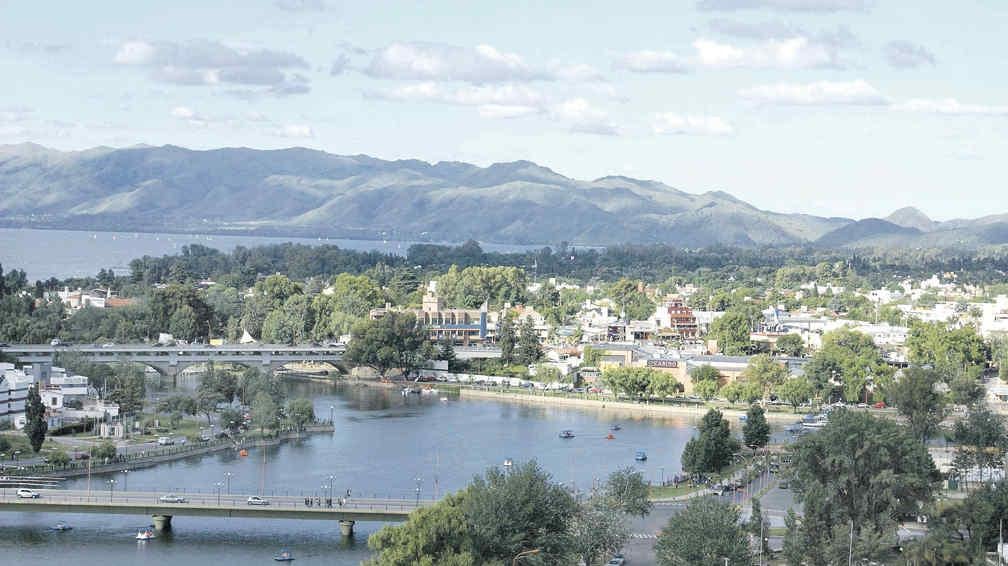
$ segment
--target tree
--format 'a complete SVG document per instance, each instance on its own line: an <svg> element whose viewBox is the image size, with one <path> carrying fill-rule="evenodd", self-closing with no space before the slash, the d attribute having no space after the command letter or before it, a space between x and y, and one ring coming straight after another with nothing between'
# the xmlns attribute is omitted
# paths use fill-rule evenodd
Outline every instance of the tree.
<svg viewBox="0 0 1008 566"><path fill-rule="evenodd" d="M259 426L260 433L264 433L266 429L271 429L275 428L278 420L278 406L270 396L264 392L258 392L254 398L251 409L251 414L252 422Z"/></svg>
<svg viewBox="0 0 1008 566"><path fill-rule="evenodd" d="M767 445L770 434L770 427L766 418L764 409L758 405L752 405L747 412L747 418L743 428L743 443L754 451Z"/></svg>
<svg viewBox="0 0 1008 566"><path fill-rule="evenodd" d="M644 517L650 512L653 506L649 498L649 486L645 481L642 473L631 467L625 467L610 474L604 487L604 495L611 500L615 508L626 514Z"/></svg>
<svg viewBox="0 0 1008 566"><path fill-rule="evenodd" d="M949 401L960 405L969 406L973 406L982 400L986 391L984 385L975 376L970 373L964 373L953 378L949 384Z"/></svg>
<svg viewBox="0 0 1008 566"><path fill-rule="evenodd" d="M114 459L117 455L117 449L114 443L109 440L103 440L94 447L91 452L91 456L95 459L101 461L106 461Z"/></svg>
<svg viewBox="0 0 1008 566"><path fill-rule="evenodd" d="M569 524L577 510L577 506L570 492L561 485L554 483L550 475L541 469L535 461L530 461L506 473L496 468L489 469L482 477L476 476L470 486L463 506L476 558L488 560L510 560L522 550L540 549L537 559L546 564L562 563L570 549Z"/></svg>
<svg viewBox="0 0 1008 566"><path fill-rule="evenodd" d="M620 549L629 538L629 534L624 514L612 506L610 500L596 495L579 504L578 510L571 519L570 534L572 553L587 566L595 566L605 564L609 556Z"/></svg>
<svg viewBox="0 0 1008 566"><path fill-rule="evenodd" d="M930 365L945 375L955 376L966 372L973 367L982 367L990 357L990 349L973 327L950 328L943 322L916 322L911 324L907 344L910 361L922 365Z"/></svg>
<svg viewBox="0 0 1008 566"><path fill-rule="evenodd" d="M945 397L935 389L941 381L941 376L934 370L917 367L912 367L904 370L901 376L889 388L889 399L907 420L911 432L921 443L926 443L936 431L939 424L945 417Z"/></svg>
<svg viewBox="0 0 1008 566"><path fill-rule="evenodd" d="M517 336L513 321L508 313L502 319L498 325L497 338L497 342L501 350L501 360L506 364L513 363L515 358L515 350L517 343Z"/></svg>
<svg viewBox="0 0 1008 566"><path fill-rule="evenodd" d="M605 370L603 373L603 381L618 394L635 397L643 397L648 391L653 379L655 371L649 368L643 367L614 367Z"/></svg>
<svg viewBox="0 0 1008 566"><path fill-rule="evenodd" d="M586 344L583 348L581 365L589 367L598 367L604 353L603 349L594 348Z"/></svg>
<svg viewBox="0 0 1008 566"><path fill-rule="evenodd" d="M609 289L608 295L621 310L628 320L638 320L645 319L654 313L655 305L643 291L643 283L623 278L613 284Z"/></svg>
<svg viewBox="0 0 1008 566"><path fill-rule="evenodd" d="M224 401L224 397L215 389L211 386L207 386L207 384L201 384L196 393L196 411L206 416L208 425L212 424L212 416L216 413L218 405Z"/></svg>
<svg viewBox="0 0 1008 566"><path fill-rule="evenodd" d="M48 458L48 462L53 465L58 466L63 466L67 465L70 461L70 457L65 451L61 449L57 449L50 453Z"/></svg>
<svg viewBox="0 0 1008 566"><path fill-rule="evenodd" d="M828 332L823 337L823 345L805 366L804 373L811 379L818 389L828 396L838 387L842 398L850 402L862 400L865 389L871 381L877 386L886 384L892 375L892 370L882 360L880 354L871 337L865 334L843 328Z"/></svg>
<svg viewBox="0 0 1008 566"><path fill-rule="evenodd" d="M25 413L26 421L24 429L24 433L28 438L33 452L38 453L44 443L48 427L48 422L46 418L46 408L40 397L38 384L30 386L25 404Z"/></svg>
<svg viewBox="0 0 1008 566"><path fill-rule="evenodd" d="M807 377L801 376L788 379L778 386L775 392L778 398L786 402L792 406L794 410L803 404L809 402L814 394L814 386Z"/></svg>
<svg viewBox="0 0 1008 566"><path fill-rule="evenodd" d="M719 371L710 364L701 364L691 369L689 373L691 381L694 385L704 381L713 381L718 384L722 377Z"/></svg>
<svg viewBox="0 0 1008 566"><path fill-rule="evenodd" d="M369 566L477 566L483 563L474 556L464 509L468 491L464 490L444 498L433 505L422 507L411 513L406 522L400 525L386 526L369 537L368 545L376 555L365 563Z"/></svg>
<svg viewBox="0 0 1008 566"><path fill-rule="evenodd" d="M438 359L446 361L451 364L455 361L456 357L454 346L450 339L444 339L439 344L437 355Z"/></svg>
<svg viewBox="0 0 1008 566"><path fill-rule="evenodd" d="M520 325L517 347L518 361L524 365L529 365L543 359L544 353L540 338L530 317L526 317Z"/></svg>
<svg viewBox="0 0 1008 566"><path fill-rule="evenodd" d="M804 519L793 537L803 549L803 561L813 565L833 564L838 557L836 549L842 547L845 556L852 523L855 541L855 558L873 558L886 549L886 538L895 535L894 518L907 513L916 513L921 506L929 501L940 477L925 446L900 424L862 412L839 410L831 413L828 424L816 434L804 436L791 446L791 471L793 490L804 507Z"/></svg>
<svg viewBox="0 0 1008 566"><path fill-rule="evenodd" d="M405 377L422 361L422 352L427 341L426 333L417 324L415 316L411 313L401 313L391 312L377 320L365 320L354 326L353 337L344 354L344 360L352 364L373 367L384 381L391 369L400 369Z"/></svg>
<svg viewBox="0 0 1008 566"><path fill-rule="evenodd" d="M1005 435L1005 428L1000 418L994 414L985 406L979 406L971 409L967 417L956 422L953 433L953 437L958 446L958 451L965 456L965 460L978 467L982 474L985 469L999 466L1008 445L1008 439Z"/></svg>
<svg viewBox="0 0 1008 566"><path fill-rule="evenodd" d="M658 563L662 566L722 566L726 563L740 565L751 564L752 556L746 534L739 522L740 516L739 509L730 503L708 496L692 499L680 513L673 515L659 535L655 548Z"/></svg>
<svg viewBox="0 0 1008 566"><path fill-rule="evenodd" d="M780 363L769 356L764 354L751 357L743 374L747 381L758 384L761 389L761 393L762 399L767 400L774 388L783 383L788 377L787 369Z"/></svg>
<svg viewBox="0 0 1008 566"><path fill-rule="evenodd" d="M709 401L717 395L719 389L718 382L711 380L703 380L695 384L693 391L705 401Z"/></svg>
<svg viewBox="0 0 1008 566"><path fill-rule="evenodd" d="M698 428L698 435L690 440L685 446L682 456L682 464L685 471L695 475L713 473L717 473L730 464L732 456L739 448L738 442L731 434L728 422L723 417L721 412L715 409L711 409L704 416Z"/></svg>
<svg viewBox="0 0 1008 566"><path fill-rule="evenodd" d="M286 407L286 414L288 419L295 427L299 431L303 431L306 425L314 421L315 418L314 407L311 401L305 398L298 398L289 400Z"/></svg>
<svg viewBox="0 0 1008 566"><path fill-rule="evenodd" d="M741 309L731 309L710 324L709 337L717 341L718 350L728 355L742 355L748 353L750 346L750 338L753 322L747 312Z"/></svg>
<svg viewBox="0 0 1008 566"><path fill-rule="evenodd" d="M805 345L800 335L795 333L789 333L778 338L775 346L776 350L788 356L795 357L801 357L805 351Z"/></svg>

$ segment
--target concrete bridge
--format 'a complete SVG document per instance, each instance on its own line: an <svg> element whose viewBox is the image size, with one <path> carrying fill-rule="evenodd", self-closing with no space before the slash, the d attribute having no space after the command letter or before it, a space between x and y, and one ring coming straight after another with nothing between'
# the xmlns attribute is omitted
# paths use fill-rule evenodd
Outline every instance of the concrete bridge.
<svg viewBox="0 0 1008 566"><path fill-rule="evenodd" d="M144 364L167 376L173 377L186 367L210 362L238 364L276 369L290 363L307 362L319 362L338 363L342 358L345 346L297 346L270 344L252 344L215 346L203 345L163 346L152 344L133 344L111 345L104 346L90 345L56 346L44 345L11 345L0 347L0 351L15 357L20 363L32 364L37 377L47 377L58 353L80 355L93 361L106 363L129 362Z"/></svg>
<svg viewBox="0 0 1008 566"><path fill-rule="evenodd" d="M332 507L324 505L306 505L305 497L289 496L272 496L264 498L269 503L265 505L249 505L249 495L223 494L180 494L186 501L177 503L161 502L159 498L163 493L86 490L36 489L40 497L36 499L18 498L14 488L7 487L0 490L0 511L58 513L134 514L150 516L156 529L170 530L173 516L199 516L203 517L320 520L338 521L342 534L351 536L355 521L397 522L405 520L410 512L431 502L408 499L380 499L352 498L341 506L334 498Z"/></svg>

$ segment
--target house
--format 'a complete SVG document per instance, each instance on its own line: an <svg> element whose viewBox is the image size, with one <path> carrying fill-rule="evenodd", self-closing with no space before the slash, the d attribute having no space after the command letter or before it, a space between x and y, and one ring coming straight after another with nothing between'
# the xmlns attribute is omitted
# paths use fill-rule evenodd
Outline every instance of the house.
<svg viewBox="0 0 1008 566"><path fill-rule="evenodd" d="M657 333L659 337L668 339L687 340L695 339L700 335L697 320L691 308L687 306L681 298L673 298L656 307L656 311L650 319L657 328Z"/></svg>
<svg viewBox="0 0 1008 566"><path fill-rule="evenodd" d="M395 308L390 305L370 310L369 314L370 320L378 320L390 312L409 312L415 315L418 323L427 330L431 341L437 342L447 340L458 345L468 345L495 341L497 323L499 319L499 313L490 313L486 302L478 309L453 309L445 308L436 292L436 286L432 282L424 296L421 309L407 309Z"/></svg>
<svg viewBox="0 0 1008 566"><path fill-rule="evenodd" d="M21 369L16 369L12 363L0 363L0 374L2 374L2 381L0 381L0 421L5 420L9 422L16 423L19 417L23 418L29 389L35 382L35 377Z"/></svg>

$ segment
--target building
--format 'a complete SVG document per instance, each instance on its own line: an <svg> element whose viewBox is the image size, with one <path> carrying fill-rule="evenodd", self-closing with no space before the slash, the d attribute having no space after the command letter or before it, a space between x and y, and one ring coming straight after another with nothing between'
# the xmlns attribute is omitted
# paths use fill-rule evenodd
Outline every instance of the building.
<svg viewBox="0 0 1008 566"><path fill-rule="evenodd" d="M0 421L17 422L19 418L23 419L29 389L35 382L34 376L20 369L15 369L14 365L9 363L0 363L0 374L2 374L2 381L0 381Z"/></svg>
<svg viewBox="0 0 1008 566"><path fill-rule="evenodd" d="M96 308L118 308L132 305L136 303L135 299L121 298L113 295L111 289L97 289L83 290L79 288L73 291L66 287L61 291L57 291L56 295L63 303L67 310L72 311L87 307Z"/></svg>
<svg viewBox="0 0 1008 566"><path fill-rule="evenodd" d="M683 341L699 338L699 328L697 320L693 313L692 309L685 304L682 299L674 298L658 306L652 319L656 326L659 338L672 339Z"/></svg>
<svg viewBox="0 0 1008 566"><path fill-rule="evenodd" d="M418 323L427 329L430 341L438 342L446 340L458 345L470 345L495 341L496 324L499 319L499 313L490 313L485 302L480 309L451 309L445 308L436 293L436 288L432 285L424 295L420 309L395 309L388 304L383 308L372 309L369 314L371 320L378 320L390 312L409 312L415 315Z"/></svg>

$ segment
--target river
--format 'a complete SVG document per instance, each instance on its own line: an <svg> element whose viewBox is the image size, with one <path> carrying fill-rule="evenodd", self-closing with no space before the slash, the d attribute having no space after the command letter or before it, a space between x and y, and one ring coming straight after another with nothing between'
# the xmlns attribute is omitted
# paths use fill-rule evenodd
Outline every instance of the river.
<svg viewBox="0 0 1008 566"><path fill-rule="evenodd" d="M410 245L418 242L402 241L278 237L234 236L187 234L72 231L0 228L0 262L6 270L24 268L30 281L55 277L60 278L94 276L101 268L110 268L119 274L127 274L129 261L145 255L156 256L180 253L183 245L200 244L227 252L238 246L248 247L288 242L312 245L328 244L351 250L378 251L398 255L405 255ZM480 243L485 251L511 252L539 248L543 246L532 246Z"/></svg>
<svg viewBox="0 0 1008 566"><path fill-rule="evenodd" d="M257 493L262 483L266 494L321 494L331 477L336 492L364 496L415 497L419 477L422 497L427 498L462 488L475 475L511 457L516 463L534 459L558 481L584 490L619 467L634 466L653 482L680 470L680 452L694 431L691 418L646 418L598 410L530 406L497 401L441 400L436 396L402 396L394 389L297 383L290 385L296 395L313 396L317 415L324 418L334 415L335 433L312 436L273 447L253 450L244 458L228 451L114 475L116 490L127 484L130 491L216 493L214 485L231 474L231 493ZM175 517L171 534L143 544L133 540L137 526L150 523L144 516L64 515L0 512L0 556L17 557L15 564L49 564L69 558L84 565L185 564L189 566L272 563L272 557L282 546L291 549L300 565L313 564L342 565L357 564L368 557L367 536L382 526L376 523L358 523L353 539L341 539L336 522ZM50 532L46 528L62 519L75 528L68 532ZM91 489L108 491L108 475L91 479ZM86 478L66 481L67 489L88 489ZM643 463L633 460L636 450L646 450L650 459ZM567 440L557 438L560 430L571 429L577 437ZM611 441L606 438L611 424L623 426Z"/></svg>

